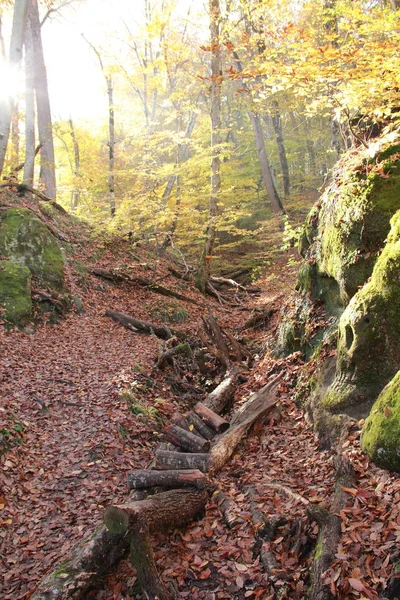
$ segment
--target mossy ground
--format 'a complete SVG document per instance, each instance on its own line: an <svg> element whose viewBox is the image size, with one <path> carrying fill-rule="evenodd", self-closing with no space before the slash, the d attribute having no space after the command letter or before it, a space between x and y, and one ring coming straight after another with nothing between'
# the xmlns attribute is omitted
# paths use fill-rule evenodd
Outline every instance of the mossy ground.
<svg viewBox="0 0 400 600"><path fill-rule="evenodd" d="M392 381L386 386L373 406L369 416L364 425L361 444L363 448L372 459L375 462L381 466L400 472L400 371L399 370Z"/></svg>

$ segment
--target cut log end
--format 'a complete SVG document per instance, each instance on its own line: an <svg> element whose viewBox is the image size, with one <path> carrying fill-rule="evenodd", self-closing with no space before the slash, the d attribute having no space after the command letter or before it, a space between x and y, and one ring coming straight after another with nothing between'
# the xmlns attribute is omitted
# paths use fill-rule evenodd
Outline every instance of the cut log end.
<svg viewBox="0 0 400 600"><path fill-rule="evenodd" d="M110 506L106 508L104 518L104 522L108 530L113 534L123 534L128 530L129 526L129 515L122 509L116 506Z"/></svg>

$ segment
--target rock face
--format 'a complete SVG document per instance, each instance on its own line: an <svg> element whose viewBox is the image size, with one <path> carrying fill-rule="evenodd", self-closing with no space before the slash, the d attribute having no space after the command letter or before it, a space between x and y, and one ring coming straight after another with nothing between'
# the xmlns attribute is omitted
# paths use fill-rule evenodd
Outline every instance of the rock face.
<svg viewBox="0 0 400 600"><path fill-rule="evenodd" d="M11 262L12 261L0 261L0 306L3 307L4 312L2 316L9 322L18 325L25 325L30 318L32 314L31 285L30 287L31 274L28 268Z"/></svg>
<svg viewBox="0 0 400 600"><path fill-rule="evenodd" d="M352 299L346 308L339 322L338 356L335 380L325 395L322 402L325 407L334 412L344 411L357 417L365 416L382 389L395 374L400 366L400 209L392 219L392 228L385 247L376 263L370 280Z"/></svg>
<svg viewBox="0 0 400 600"><path fill-rule="evenodd" d="M0 210L0 256L7 259L0 262L0 304L3 308L3 316L5 320L19 326L24 326L32 315L31 281L39 288L44 289L51 295L64 294L64 258L55 238L51 231L28 209L15 207Z"/></svg>
<svg viewBox="0 0 400 600"><path fill-rule="evenodd" d="M10 208L0 212L0 253L13 262L27 267L40 285L56 291L62 291L64 286L64 259L53 234L30 210L22 208Z"/></svg>
<svg viewBox="0 0 400 600"><path fill-rule="evenodd" d="M318 203L309 214L301 236L299 248L306 261L299 278L298 289L310 293L316 299L320 299L327 304L328 312L339 314L371 275L378 253L382 248L390 228L390 219L400 207L400 145L390 145L379 151L379 142L375 142L376 155L372 157L366 149L346 156L339 163L335 171L333 181Z"/></svg>
<svg viewBox="0 0 400 600"><path fill-rule="evenodd" d="M363 430L361 443L363 448L376 464L400 472L400 371L398 371L394 378L384 389L372 407L371 412L364 425Z"/></svg>

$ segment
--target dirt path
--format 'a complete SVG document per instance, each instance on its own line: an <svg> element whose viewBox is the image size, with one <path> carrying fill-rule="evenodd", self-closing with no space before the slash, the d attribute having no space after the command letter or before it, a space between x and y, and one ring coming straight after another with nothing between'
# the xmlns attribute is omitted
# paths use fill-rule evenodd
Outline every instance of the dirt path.
<svg viewBox="0 0 400 600"><path fill-rule="evenodd" d="M164 375L152 370L160 343L152 338L133 334L103 316L106 308L128 312L140 318L147 318L155 300L146 292L95 283L85 299L86 312L80 317L72 315L56 327L40 326L34 335L0 330L1 362L0 430L3 436L23 439L1 458L0 493L0 597L4 600L29 599L38 580L56 563L65 558L79 539L101 521L104 507L126 498L125 471L146 466L151 458L162 418L167 418L179 402L165 382ZM284 380L281 388L282 420L265 425L245 442L215 482L232 501L239 523L229 531L214 496L210 501L205 518L173 536L155 538L156 558L165 582L178 590L181 598L216 599L275 598L278 589L284 590L284 598L305 599L312 548L318 529L306 516L305 502L320 503L329 508L333 487L333 471L329 455L319 452L316 437L293 401L293 387L301 364L295 360L275 362L267 355L256 367L237 395L238 403L262 386L272 371L284 370ZM358 475L358 486L349 504L341 554L337 562L334 583L341 599L361 597L348 581L364 579L369 598L377 598L376 591L391 572L387 557L400 531L400 484L385 471L370 467L358 447L358 430L349 441L349 452ZM104 579L88 597L97 600L130 600L134 574L128 562L123 562L117 572ZM254 303L260 305L275 300L278 307L296 269L285 257L265 279L265 293ZM258 541L251 514L251 496L268 520L282 515L285 519L270 542ZM233 328L241 324L246 313L216 308L223 324ZM275 555L277 570L267 578L259 553L260 548ZM265 330L248 336L261 348L266 338ZM190 326L194 329L201 310L190 306ZM273 487L268 484L282 485L305 500ZM371 530L375 536L369 546L364 541Z"/></svg>

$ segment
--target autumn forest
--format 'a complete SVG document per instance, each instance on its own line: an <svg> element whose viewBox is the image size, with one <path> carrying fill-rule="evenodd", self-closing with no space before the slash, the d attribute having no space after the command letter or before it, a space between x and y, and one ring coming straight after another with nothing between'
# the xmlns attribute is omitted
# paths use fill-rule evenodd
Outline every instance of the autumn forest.
<svg viewBox="0 0 400 600"><path fill-rule="evenodd" d="M394 0L0 0L0 598L6 600L246 600L397 600L400 596L400 2Z"/></svg>

